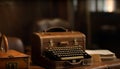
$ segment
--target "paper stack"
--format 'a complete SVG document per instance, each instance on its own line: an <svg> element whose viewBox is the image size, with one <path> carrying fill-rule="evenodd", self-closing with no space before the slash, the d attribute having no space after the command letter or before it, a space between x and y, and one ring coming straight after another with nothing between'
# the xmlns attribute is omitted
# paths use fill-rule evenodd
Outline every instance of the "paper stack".
<svg viewBox="0 0 120 69"><path fill-rule="evenodd" d="M93 55L97 54L98 55L100 56L101 61L108 61L116 59L115 53L114 53L109 50L85 50L88 54Z"/></svg>

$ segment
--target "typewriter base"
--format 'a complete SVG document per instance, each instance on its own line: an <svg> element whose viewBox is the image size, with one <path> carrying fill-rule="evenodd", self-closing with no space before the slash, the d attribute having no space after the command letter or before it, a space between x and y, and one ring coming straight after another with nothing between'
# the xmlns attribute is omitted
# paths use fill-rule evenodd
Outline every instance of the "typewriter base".
<svg viewBox="0 0 120 69"><path fill-rule="evenodd" d="M37 61L34 63L36 64L43 67L47 69L64 69L68 68L66 69L71 68L78 67L84 65L90 65L91 64L91 60L89 59L81 59L79 63L73 64L71 64L67 61L59 61L47 60L49 59L45 60L47 59L43 60L44 59L40 60L40 61L41 62Z"/></svg>
<svg viewBox="0 0 120 69"><path fill-rule="evenodd" d="M74 65L69 63L66 61L53 61L53 67L50 67L46 69L67 69L77 67L84 65L90 65L89 60L81 60L79 64L74 64Z"/></svg>

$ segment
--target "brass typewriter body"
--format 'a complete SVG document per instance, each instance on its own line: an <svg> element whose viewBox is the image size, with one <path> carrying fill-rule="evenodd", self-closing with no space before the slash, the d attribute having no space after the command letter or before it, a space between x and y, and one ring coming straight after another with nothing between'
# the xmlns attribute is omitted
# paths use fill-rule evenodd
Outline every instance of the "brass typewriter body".
<svg viewBox="0 0 120 69"><path fill-rule="evenodd" d="M33 63L34 63L49 69L60 69L68 66L68 67L76 65L80 65L83 59L84 61L84 58L90 58L90 57L85 51L85 47L86 41L85 43L86 39L85 41L86 38L84 34L80 32L42 32L40 33L34 33L32 39L32 59Z"/></svg>

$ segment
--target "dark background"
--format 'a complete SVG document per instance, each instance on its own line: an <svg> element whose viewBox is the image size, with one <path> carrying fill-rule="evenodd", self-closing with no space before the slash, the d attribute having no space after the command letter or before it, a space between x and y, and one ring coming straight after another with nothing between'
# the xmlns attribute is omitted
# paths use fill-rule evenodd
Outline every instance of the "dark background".
<svg viewBox="0 0 120 69"><path fill-rule="evenodd" d="M77 10L74 10L73 4L73 0L33 0L29 1L25 0L9 0L3 1L5 0L0 0L0 32L7 35L8 36L21 38L25 46L30 45L30 36L33 32L33 25L34 25L36 20L41 19L49 18L50 19L56 18L60 18L65 20L69 22L73 30L79 31L83 32L86 36L87 37L87 41L86 48L89 49L108 49L116 53L119 58L120 56L120 46L120 35L119 37L120 31L120 13L119 11L115 12L110 12L112 13L106 12L97 12L99 11L94 12L90 12L87 10L86 9L90 7L86 7L87 5L87 0L78 0L77 3L77 7L76 5ZM116 10L118 10L120 9L119 0L115 0L116 2Z"/></svg>

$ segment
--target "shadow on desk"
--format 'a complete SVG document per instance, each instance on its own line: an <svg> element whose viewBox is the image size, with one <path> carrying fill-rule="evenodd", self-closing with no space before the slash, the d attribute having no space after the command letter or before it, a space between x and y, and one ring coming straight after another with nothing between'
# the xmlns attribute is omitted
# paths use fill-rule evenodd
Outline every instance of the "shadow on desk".
<svg viewBox="0 0 120 69"><path fill-rule="evenodd" d="M30 69L45 69L45 68L38 66L30 66Z"/></svg>

